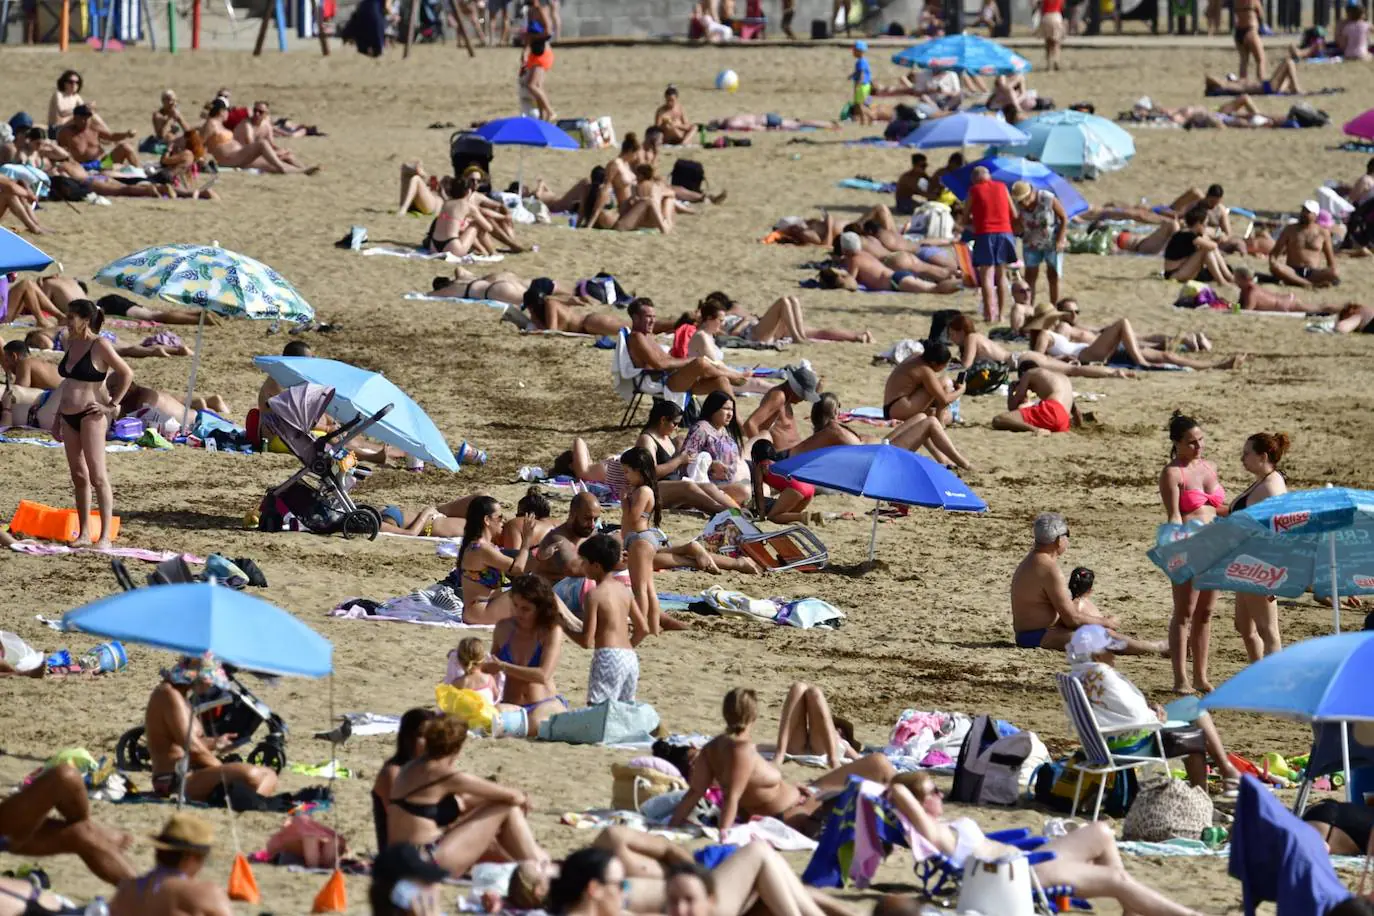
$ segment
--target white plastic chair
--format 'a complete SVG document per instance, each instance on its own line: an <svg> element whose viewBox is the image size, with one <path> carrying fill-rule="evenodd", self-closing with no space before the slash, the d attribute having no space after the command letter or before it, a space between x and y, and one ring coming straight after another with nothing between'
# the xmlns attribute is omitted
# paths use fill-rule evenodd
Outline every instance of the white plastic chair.
<svg viewBox="0 0 1374 916"><path fill-rule="evenodd" d="M1171 776L1168 760L1164 753L1160 730L1163 724L1157 722L1152 725L1133 725L1104 733L1096 719L1080 681L1070 673L1058 673L1055 678L1066 712L1083 748L1086 759L1083 763L1069 764L1078 774L1070 816L1075 816L1078 810L1085 773L1099 776L1098 791L1091 820L1096 821L1099 816L1109 774L1132 770L1151 764L1159 764L1167 777ZM1150 730L1153 745L1158 749L1158 756L1112 754L1107 744L1106 735Z"/></svg>
<svg viewBox="0 0 1374 916"><path fill-rule="evenodd" d="M617 336L612 365L613 386L617 394L628 403L619 425L622 430L631 424L644 396L668 399L684 407L690 394L669 391L657 374L644 370L634 363L628 347L629 329L621 329Z"/></svg>

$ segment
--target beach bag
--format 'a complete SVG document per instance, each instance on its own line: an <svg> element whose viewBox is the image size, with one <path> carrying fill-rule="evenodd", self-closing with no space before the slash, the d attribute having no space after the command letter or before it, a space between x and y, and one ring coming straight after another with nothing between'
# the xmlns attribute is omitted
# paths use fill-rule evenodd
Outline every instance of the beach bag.
<svg viewBox="0 0 1374 916"><path fill-rule="evenodd" d="M1018 855L1014 858L997 861L987 861L971 858L965 862L956 909L961 913L997 914L997 916L1034 916L1035 910L1029 864L1025 856Z"/></svg>
<svg viewBox="0 0 1374 916"><path fill-rule="evenodd" d="M1034 732L1020 731L1005 737L999 737L996 727L987 715L976 717L960 749L950 799L967 804L1015 805L1036 769L1049 759L1048 751Z"/></svg>
<svg viewBox="0 0 1374 916"><path fill-rule="evenodd" d="M687 790L689 784L679 776L673 776L653 767L612 764L611 769L613 780L611 806L614 810L640 811L643 804L650 799L672 792L682 792Z"/></svg>
<svg viewBox="0 0 1374 916"><path fill-rule="evenodd" d="M1007 382L1009 375L1009 368L1003 363L985 359L978 359L965 373L965 393L971 396L980 396L996 392Z"/></svg>
<svg viewBox="0 0 1374 916"><path fill-rule="evenodd" d="M911 222L913 228L921 227L923 237L933 239L946 239L954 237L954 221L949 205L935 201L931 201L921 205L913 214Z"/></svg>
<svg viewBox="0 0 1374 916"><path fill-rule="evenodd" d="M609 700L599 704L554 715L540 724L539 735L540 740L557 741L572 744L596 744L611 745L645 743L652 740L652 733L658 728L660 719L653 707L645 703L628 703L615 700Z"/></svg>
<svg viewBox="0 0 1374 916"><path fill-rule="evenodd" d="M1330 124L1330 116L1324 111L1319 110L1307 102L1298 102L1291 106L1287 115L1287 120L1300 128L1322 127Z"/></svg>
<svg viewBox="0 0 1374 916"><path fill-rule="evenodd" d="M52 175L49 198L54 201L77 202L84 201L91 193L82 183L64 175Z"/></svg>
<svg viewBox="0 0 1374 916"><path fill-rule="evenodd" d="M670 183L675 186L685 188L691 191L700 193L705 182L704 168L700 163L690 159L680 159L675 162L671 172L671 178Z"/></svg>
<svg viewBox="0 0 1374 916"><path fill-rule="evenodd" d="M1123 839L1132 841L1163 842L1179 837L1191 839L1198 839L1204 830L1213 825L1213 804L1205 789L1193 786L1185 781L1170 778L1161 779L1141 787L1123 822Z"/></svg>
<svg viewBox="0 0 1374 916"><path fill-rule="evenodd" d="M1062 813L1071 813L1079 773L1073 766L1087 760L1081 749L1069 757L1041 765L1033 775L1033 798L1036 803ZM1102 803L1102 812L1111 817L1120 818L1127 814L1140 788L1135 769L1106 774L1107 784ZM1085 773L1079 798L1080 808L1085 802L1091 804L1096 795L1102 775Z"/></svg>

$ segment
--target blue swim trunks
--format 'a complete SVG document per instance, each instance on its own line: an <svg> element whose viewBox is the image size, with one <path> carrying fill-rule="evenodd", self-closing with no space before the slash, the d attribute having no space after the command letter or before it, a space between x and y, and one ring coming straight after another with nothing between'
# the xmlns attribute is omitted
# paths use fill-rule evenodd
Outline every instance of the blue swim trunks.
<svg viewBox="0 0 1374 916"><path fill-rule="evenodd" d="M1047 628L1036 629L1019 632L1015 634L1015 642L1017 647L1025 649L1037 649L1041 647L1041 644L1047 632Z"/></svg>

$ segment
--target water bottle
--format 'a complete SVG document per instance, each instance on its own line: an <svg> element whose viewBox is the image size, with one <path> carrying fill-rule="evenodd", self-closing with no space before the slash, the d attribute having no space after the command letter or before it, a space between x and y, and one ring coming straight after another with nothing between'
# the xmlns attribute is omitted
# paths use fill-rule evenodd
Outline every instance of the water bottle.
<svg viewBox="0 0 1374 916"><path fill-rule="evenodd" d="M88 904L83 912L83 916L109 916L110 910L103 897L96 897Z"/></svg>
<svg viewBox="0 0 1374 916"><path fill-rule="evenodd" d="M568 224L570 229L576 229L578 224L578 213L570 213L568 219Z"/></svg>

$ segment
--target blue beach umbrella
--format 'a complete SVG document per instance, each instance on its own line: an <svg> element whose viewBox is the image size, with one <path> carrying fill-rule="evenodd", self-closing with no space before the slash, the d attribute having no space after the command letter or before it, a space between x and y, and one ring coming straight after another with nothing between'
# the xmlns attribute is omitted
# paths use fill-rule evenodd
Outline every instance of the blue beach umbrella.
<svg viewBox="0 0 1374 916"><path fill-rule="evenodd" d="M489 121L476 129L475 133L485 138L495 146L512 145L521 147L517 168L517 183L522 186L523 162L523 147L535 147L568 150L575 150L581 147L576 140L554 124L530 117L519 116Z"/></svg>
<svg viewBox="0 0 1374 916"><path fill-rule="evenodd" d="M23 271L37 271L42 270L52 263L53 259L41 250L10 230L0 227L0 273Z"/></svg>
<svg viewBox="0 0 1374 916"><path fill-rule="evenodd" d="M923 149L942 147L958 147L978 145L1008 145L1022 143L1029 139L1029 135L995 116L982 114L957 113L949 116L925 121L900 142L900 146L912 146Z"/></svg>
<svg viewBox="0 0 1374 916"><path fill-rule="evenodd" d="M1092 178L1102 173L1124 168L1135 154L1134 139L1129 133L1108 119L1075 110L1049 112L1022 120L1018 126L1030 136L1025 144L1005 144L1009 149L998 148L997 153L1006 152L1038 160L1066 177L1075 178Z"/></svg>
<svg viewBox="0 0 1374 916"><path fill-rule="evenodd" d="M226 587L203 583L190 583L143 588L117 594L63 614L64 627L117 640L143 644L192 657L212 653L221 661L261 673L319 678L332 672L332 644L289 613L265 601Z"/></svg>
<svg viewBox="0 0 1374 916"><path fill-rule="evenodd" d="M255 358L253 363L286 389L305 382L334 389L334 396L327 408L327 413L341 423L348 423L360 416L371 416L391 404L392 410L369 430L369 435L404 450L408 454L456 473L458 466L450 447L427 413L398 387L382 375L334 360L306 357L263 356Z"/></svg>
<svg viewBox="0 0 1374 916"><path fill-rule="evenodd" d="M904 50L892 57L893 63L902 66L939 70L948 70L980 76L1006 75L1029 72L1033 68L1029 61L997 42L971 34L965 33L932 39Z"/></svg>
<svg viewBox="0 0 1374 916"><path fill-rule="evenodd" d="M878 501L966 512L985 512L988 505L954 474L929 458L888 443L834 446L802 454L776 463L772 469L782 476ZM878 506L875 502L869 556L870 562L875 555Z"/></svg>
<svg viewBox="0 0 1374 916"><path fill-rule="evenodd" d="M971 181L972 170L980 166L988 168L992 179L1008 186L1017 181L1026 181L1035 188L1052 192L1064 208L1067 216L1072 217L1089 209L1089 204L1070 183L1044 164L1016 156L989 156L945 175L941 180L944 186L960 200L966 199Z"/></svg>

